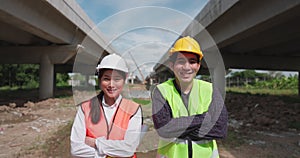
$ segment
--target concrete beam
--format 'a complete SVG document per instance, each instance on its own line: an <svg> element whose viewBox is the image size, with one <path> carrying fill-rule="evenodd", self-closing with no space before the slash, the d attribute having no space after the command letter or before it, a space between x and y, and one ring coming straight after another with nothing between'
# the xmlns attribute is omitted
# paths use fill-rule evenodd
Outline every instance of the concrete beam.
<svg viewBox="0 0 300 158"><path fill-rule="evenodd" d="M291 11L293 12L299 8L300 1L293 0L287 1L278 0L268 1L260 1L245 0L235 3L230 9L230 11L226 12L219 17L218 17L217 21L207 26L207 29L218 45L221 48L245 38L252 34L257 33L263 30L266 30L282 22L286 18L284 13ZM198 16L195 20L201 21ZM215 7L211 9L215 12Z"/></svg>
<svg viewBox="0 0 300 158"><path fill-rule="evenodd" d="M60 1L54 0L45 0L48 4L55 8L55 9L66 17L74 24L76 24L77 27L87 34L88 33L96 26L92 20L87 16L84 10L80 7L76 1L77 0L58 0Z"/></svg>
<svg viewBox="0 0 300 158"><path fill-rule="evenodd" d="M66 17L52 7L45 1L28 0L24 1L14 0L7 0L5 1L1 1L0 10L0 21L4 21L9 24L31 33L37 36L52 42L60 44L71 44L74 40L79 32L78 28L72 23L68 20L66 20Z"/></svg>
<svg viewBox="0 0 300 158"><path fill-rule="evenodd" d="M84 37L80 38L80 42L82 42L82 45L87 48L90 44L93 48L92 49L97 47L97 49L91 51L97 51L98 53L104 49L108 52L113 53L111 52L116 52L112 46L108 44L108 40L103 37L105 37L104 35L94 23L86 14L84 10L81 8L75 0L63 0L59 1L55 0L46 0L48 3L63 15L68 18L69 21L76 25L79 29L83 31L84 35ZM104 47L106 48L101 48Z"/></svg>
<svg viewBox="0 0 300 158"><path fill-rule="evenodd" d="M112 47L110 47L106 46L105 41L101 40L96 36L98 35L96 34L91 35L93 36L88 36L82 43L79 47L75 58L73 68L73 72L78 72L84 74L88 74L93 75L95 72L95 68L97 65L100 59L101 59L105 56L111 53L116 53L116 51L114 51ZM93 40L95 39L99 39L95 41ZM101 44L98 43L100 42Z"/></svg>
<svg viewBox="0 0 300 158"><path fill-rule="evenodd" d="M36 43L37 39L37 37L32 35L31 34L20 29L10 25L4 22L0 21L0 40L2 41L6 41L10 43L22 44L24 45L32 43ZM40 38L39 40L41 40Z"/></svg>
<svg viewBox="0 0 300 158"><path fill-rule="evenodd" d="M293 20L289 21L264 31L263 33L261 32L256 33L252 35L245 39L240 40L235 43L230 45L223 49L230 50L230 52L250 52L267 48L271 48L269 49L272 50L272 54L276 53L276 55L280 48L282 51L279 52L285 52L288 50L295 49L299 50L299 43L300 35L300 28L299 30L300 23L295 23L298 19L298 17ZM268 52L263 51L264 55ZM293 41L295 43L292 45ZM276 52L273 51L275 50Z"/></svg>
<svg viewBox="0 0 300 158"><path fill-rule="evenodd" d="M208 26L212 23L219 17L223 14L229 9L236 4L239 0L225 0L227 1L221 0L210 0L195 18L203 27L207 27ZM185 31L187 31L183 34L189 35L190 32L194 26L191 26L194 24L190 24Z"/></svg>
<svg viewBox="0 0 300 158"><path fill-rule="evenodd" d="M77 46L73 45L64 45L60 46L6 46L0 47L0 63L5 64L36 64L40 63L41 56L47 54L48 57L52 65L53 64L63 64L65 63L76 54L77 48Z"/></svg>

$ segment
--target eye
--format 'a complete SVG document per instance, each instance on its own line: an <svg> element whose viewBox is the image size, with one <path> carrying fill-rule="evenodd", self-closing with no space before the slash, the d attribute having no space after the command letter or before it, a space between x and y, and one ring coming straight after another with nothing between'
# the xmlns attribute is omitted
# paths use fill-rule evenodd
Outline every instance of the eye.
<svg viewBox="0 0 300 158"><path fill-rule="evenodd" d="M197 60L193 59L188 61L190 62L188 63L192 64L196 64L197 62Z"/></svg>
<svg viewBox="0 0 300 158"><path fill-rule="evenodd" d="M176 61L177 64L181 64L181 65L185 64L186 61L184 60L180 60L180 59Z"/></svg>
<svg viewBox="0 0 300 158"><path fill-rule="evenodd" d="M102 80L105 81L109 81L111 79L107 77L103 77Z"/></svg>
<svg viewBox="0 0 300 158"><path fill-rule="evenodd" d="M114 81L118 82L122 80L122 78L120 77L116 77L118 78L114 78Z"/></svg>

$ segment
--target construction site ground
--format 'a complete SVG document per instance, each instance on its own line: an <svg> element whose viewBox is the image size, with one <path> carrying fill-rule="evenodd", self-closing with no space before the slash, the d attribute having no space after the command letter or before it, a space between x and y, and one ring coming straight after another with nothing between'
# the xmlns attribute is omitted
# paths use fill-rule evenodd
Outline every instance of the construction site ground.
<svg viewBox="0 0 300 158"><path fill-rule="evenodd" d="M70 152L70 143L69 138L70 134L70 130L77 108L74 102L73 91L70 89L58 89L54 92L56 97L43 100L37 100L38 90L26 90L0 91L0 158L24 158L39 157L44 158L55 157L59 158L71 157ZM270 157L286 158L300 158L300 98L297 96L285 96L257 95L234 93L226 93L225 102L229 113L228 132L226 139L218 141L220 157L225 158L262 158ZM153 127L151 119L151 104L142 106L144 114L144 123L148 125L149 129L142 141L137 154L141 158L154 158L156 153L157 143L157 135ZM138 92L147 91L143 88L133 87Z"/></svg>

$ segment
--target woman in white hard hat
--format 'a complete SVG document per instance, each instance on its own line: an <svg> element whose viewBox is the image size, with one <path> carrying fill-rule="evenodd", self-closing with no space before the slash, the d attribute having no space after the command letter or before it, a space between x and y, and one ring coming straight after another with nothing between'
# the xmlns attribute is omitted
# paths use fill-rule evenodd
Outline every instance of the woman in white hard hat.
<svg viewBox="0 0 300 158"><path fill-rule="evenodd" d="M119 56L115 54L110 54L112 55L105 56L101 62L97 67L99 85L101 90L100 94L93 98L80 104L80 107L76 115L72 128L70 140L71 140L71 154L76 157L95 157L99 158L112 157L136 157L135 152L140 140L140 135L142 123L142 111L140 105L122 97L121 93L123 88L128 71L128 68L124 60Z"/></svg>

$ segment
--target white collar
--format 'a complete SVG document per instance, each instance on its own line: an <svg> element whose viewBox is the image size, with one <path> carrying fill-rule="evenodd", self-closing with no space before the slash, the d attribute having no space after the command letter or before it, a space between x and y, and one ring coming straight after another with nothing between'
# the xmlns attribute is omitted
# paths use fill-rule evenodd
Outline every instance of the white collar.
<svg viewBox="0 0 300 158"><path fill-rule="evenodd" d="M122 98L122 97L121 93L117 99L116 99L114 104L112 105L108 105L105 100L104 96L103 95L102 101L102 105L108 108L114 108L118 106Z"/></svg>

